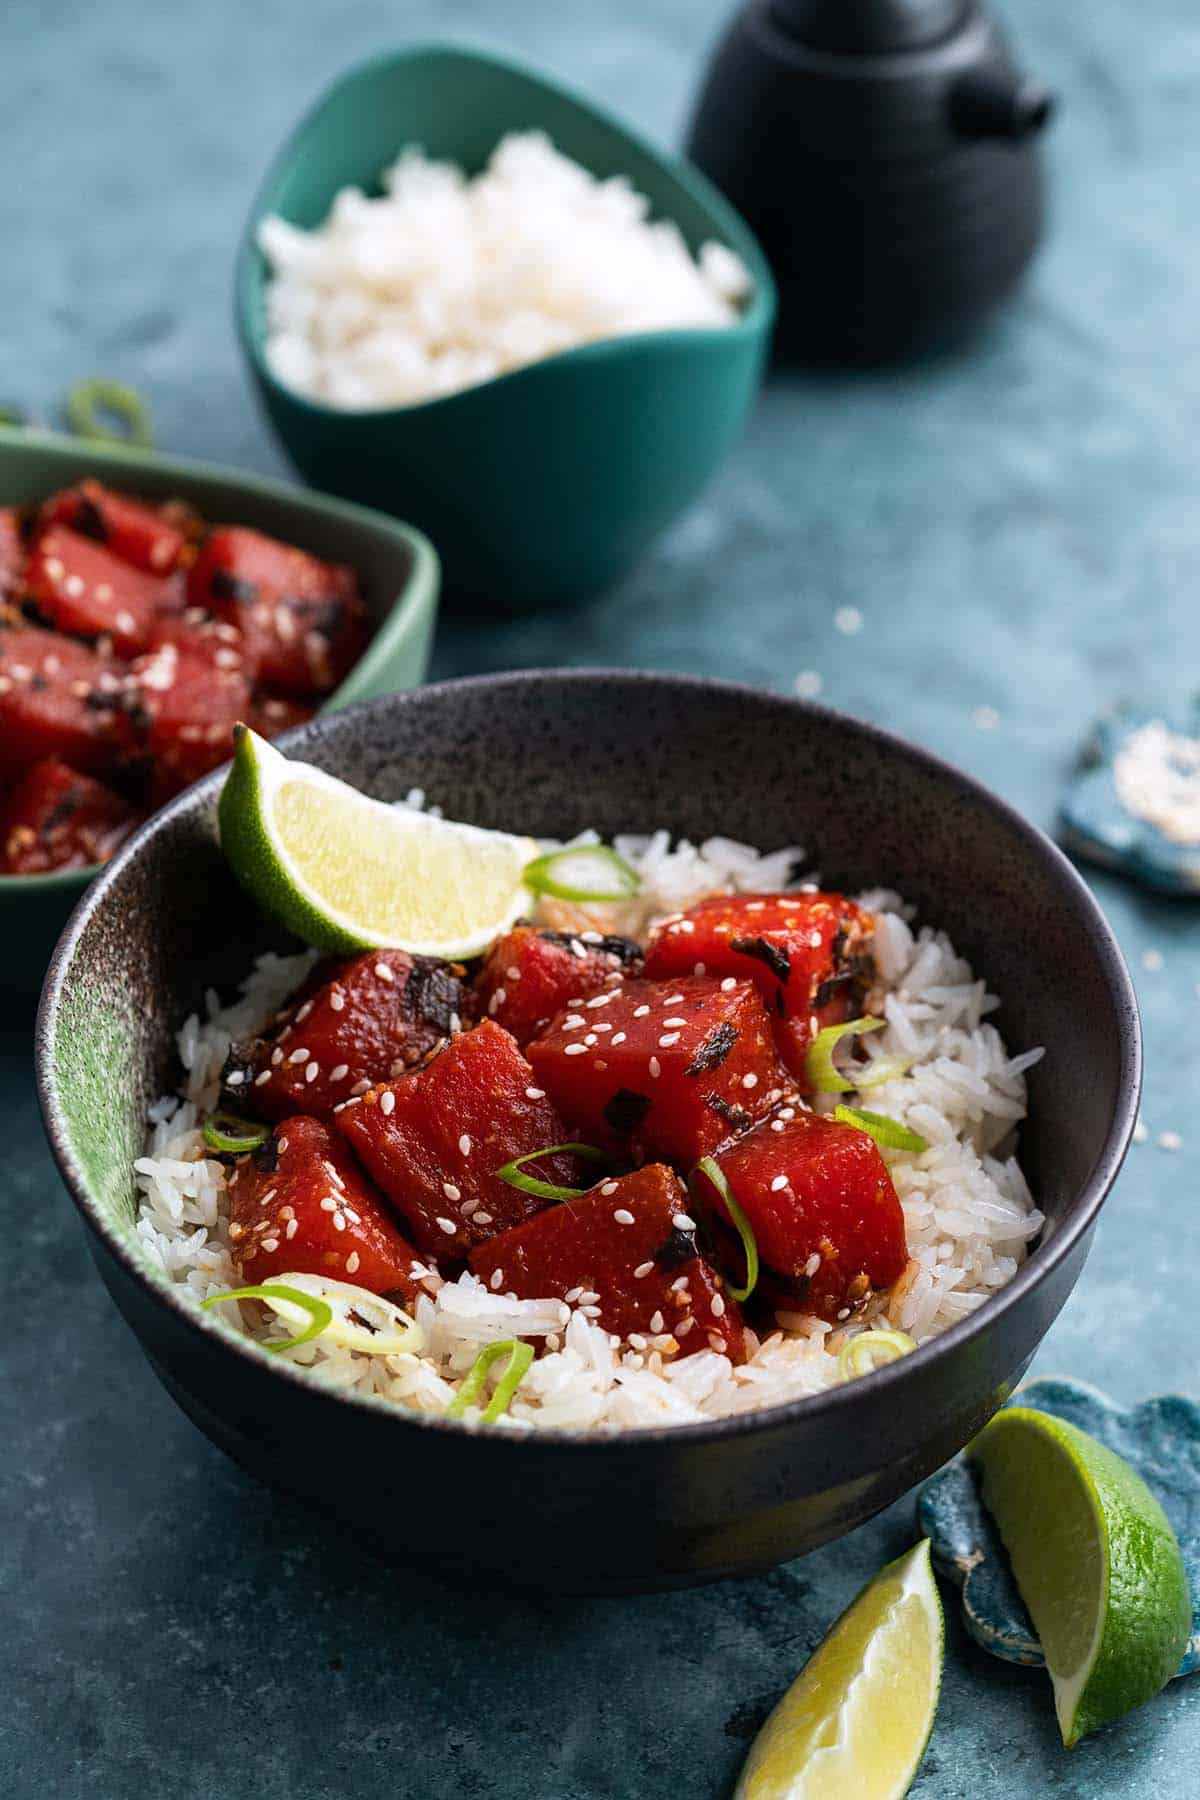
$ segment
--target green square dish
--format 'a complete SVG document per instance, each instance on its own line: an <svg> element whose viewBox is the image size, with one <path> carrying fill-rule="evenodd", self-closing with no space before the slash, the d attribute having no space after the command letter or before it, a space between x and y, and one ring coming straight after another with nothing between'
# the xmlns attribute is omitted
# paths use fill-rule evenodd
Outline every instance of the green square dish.
<svg viewBox="0 0 1200 1800"><path fill-rule="evenodd" d="M249 525L283 537L320 556L352 565L359 574L375 633L365 653L321 710L334 712L352 703L419 685L428 669L441 575L436 554L424 535L397 520L261 478L134 449L0 427L0 506L23 505L44 498L53 491L89 475L149 498L179 497L195 506L208 520ZM34 876L0 876L0 990L36 991L59 932L96 871L84 869Z"/></svg>
<svg viewBox="0 0 1200 1800"><path fill-rule="evenodd" d="M682 159L661 151L573 91L507 58L453 44L432 44L374 57L339 78L298 126L270 170L251 208L237 272L237 321L250 370L282 445L304 477L323 489L411 517L437 542L450 588L488 606L576 602L609 584L694 500L738 437L759 390L775 309L773 277L752 233L707 180ZM301 396L276 381L264 357L266 265L255 234L268 213L310 230L323 221L338 190L350 185L378 193L381 172L410 143L477 173L506 131L537 128L599 178L624 175L650 200L653 218L674 220L693 251L710 238L733 249L750 271L754 290L738 322L724 328L676 330L607 339L559 353L464 391L406 407L347 413Z"/></svg>

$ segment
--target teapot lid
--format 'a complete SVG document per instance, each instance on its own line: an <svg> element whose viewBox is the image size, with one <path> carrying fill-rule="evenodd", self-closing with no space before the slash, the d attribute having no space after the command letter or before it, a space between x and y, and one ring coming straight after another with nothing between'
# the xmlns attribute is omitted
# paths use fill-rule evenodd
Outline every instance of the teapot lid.
<svg viewBox="0 0 1200 1800"><path fill-rule="evenodd" d="M774 23L789 36L813 50L839 55L883 55L923 48L952 35L968 13L968 0L772 0L771 12Z"/></svg>

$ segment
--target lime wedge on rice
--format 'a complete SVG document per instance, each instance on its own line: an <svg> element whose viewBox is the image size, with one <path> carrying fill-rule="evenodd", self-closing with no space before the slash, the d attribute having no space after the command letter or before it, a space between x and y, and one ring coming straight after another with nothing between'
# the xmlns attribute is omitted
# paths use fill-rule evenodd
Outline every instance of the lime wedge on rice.
<svg viewBox="0 0 1200 1800"><path fill-rule="evenodd" d="M926 1539L911 1551L882 1570L838 1620L763 1726L751 1749L733 1800L899 1800L907 1793L922 1760L936 1714L943 1664L943 1618Z"/></svg>
<svg viewBox="0 0 1200 1800"><path fill-rule="evenodd" d="M1046 1655L1063 1742L1067 1747L1154 1696L1176 1672L1191 1630L1192 1609L1186 1573L1173 1531L1159 1504L1139 1475L1106 1446L1059 1418L1030 1408L1010 1407L1001 1411L969 1447L968 1456L982 1477L982 1498L996 1521L1021 1592Z"/></svg>
<svg viewBox="0 0 1200 1800"><path fill-rule="evenodd" d="M435 958L466 958L479 954L533 904L521 876L539 850L534 840L456 823L368 798L349 785L309 765L287 760L252 730L238 726L234 762L219 801L221 846L236 876L267 913L309 943L331 951L389 947Z"/></svg>

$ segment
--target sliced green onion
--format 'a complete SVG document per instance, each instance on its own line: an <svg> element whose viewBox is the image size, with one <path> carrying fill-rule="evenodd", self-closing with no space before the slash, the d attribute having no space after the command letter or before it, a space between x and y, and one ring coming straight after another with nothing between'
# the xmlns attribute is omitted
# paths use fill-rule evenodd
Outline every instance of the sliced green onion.
<svg viewBox="0 0 1200 1800"><path fill-rule="evenodd" d="M329 1307L331 1316L324 1333L326 1341L368 1355L418 1354L424 1349L426 1333L399 1305L356 1285L327 1276L304 1273L286 1273L279 1280L291 1289L315 1299ZM305 1314L283 1297L285 1288L277 1282L271 1285L271 1304L287 1324L304 1325Z"/></svg>
<svg viewBox="0 0 1200 1800"><path fill-rule="evenodd" d="M618 901L638 894L641 879L636 871L610 847L599 845L570 847L540 856L526 865L522 877L524 885L535 892L570 901L584 902Z"/></svg>
<svg viewBox="0 0 1200 1800"><path fill-rule="evenodd" d="M813 1092L838 1092L867 1089L906 1073L911 1064L909 1058L887 1057L848 1072L841 1071L835 1063L833 1053L843 1038L860 1036L883 1029L887 1022L879 1017L867 1016L821 1029L807 1051L805 1072L809 1090Z"/></svg>
<svg viewBox="0 0 1200 1800"><path fill-rule="evenodd" d="M261 1346L274 1354L296 1347L317 1337L326 1330L333 1318L332 1308L323 1300L286 1284L264 1284L228 1291L211 1296L201 1303L204 1309L226 1301L261 1300L274 1307L279 1300L300 1308L310 1316L312 1323L297 1336L281 1341L266 1342Z"/></svg>
<svg viewBox="0 0 1200 1800"><path fill-rule="evenodd" d="M203 1127L202 1133L205 1143L212 1149L222 1154L240 1155L253 1151L265 1143L270 1135L269 1128L242 1119L222 1108L210 1114Z"/></svg>
<svg viewBox="0 0 1200 1800"><path fill-rule="evenodd" d="M694 1190L693 1185L698 1174L705 1176L718 1193L732 1223L739 1233L745 1255L746 1269L744 1284L734 1284L725 1273L726 1288L731 1297L740 1302L749 1298L757 1283L759 1272L759 1258L755 1236L748 1219L734 1196L725 1174L712 1156L706 1156L696 1164L689 1179L689 1188Z"/></svg>
<svg viewBox="0 0 1200 1800"><path fill-rule="evenodd" d="M533 1346L518 1339L509 1339L490 1344L479 1354L446 1412L447 1418L461 1418L470 1406L475 1405L483 1391L489 1369L501 1357L507 1355L508 1360L490 1400L481 1415L482 1423L492 1423L506 1412L533 1359Z"/></svg>
<svg viewBox="0 0 1200 1800"><path fill-rule="evenodd" d="M838 1104L831 1117L866 1132L881 1147L920 1153L928 1148L927 1140L891 1118L874 1112Z"/></svg>
<svg viewBox="0 0 1200 1800"><path fill-rule="evenodd" d="M149 448L154 441L149 410L138 392L125 384L102 378L78 382L66 395L65 410L71 430L79 437L122 442ZM102 415L121 422L123 429L115 429Z"/></svg>
<svg viewBox="0 0 1200 1800"><path fill-rule="evenodd" d="M571 1154L609 1167L610 1159L604 1151L584 1143L569 1142L554 1145L527 1153L498 1168L495 1173L501 1180L527 1194L551 1201L563 1202L570 1200L589 1190L550 1183L524 1173L523 1166L527 1163L559 1154Z"/></svg>
<svg viewBox="0 0 1200 1800"><path fill-rule="evenodd" d="M908 1334L898 1330L877 1329L864 1331L847 1340L842 1346L838 1358L839 1376L845 1381L867 1374L914 1351L917 1346Z"/></svg>

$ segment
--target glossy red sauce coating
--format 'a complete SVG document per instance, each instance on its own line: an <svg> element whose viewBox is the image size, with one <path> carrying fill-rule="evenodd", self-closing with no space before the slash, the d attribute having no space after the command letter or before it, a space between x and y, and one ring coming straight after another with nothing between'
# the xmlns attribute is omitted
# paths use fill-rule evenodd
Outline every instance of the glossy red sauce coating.
<svg viewBox="0 0 1200 1800"><path fill-rule="evenodd" d="M873 917L838 893L799 893L710 897L660 925L646 950L646 975L658 980L692 972L699 963L706 974L754 981L771 1013L779 1052L796 1082L804 1082L806 1051L819 1030L858 1015L873 972L870 952Z"/></svg>
<svg viewBox="0 0 1200 1800"><path fill-rule="evenodd" d="M617 1179L603 1182L578 1198L549 1208L471 1251L470 1267L489 1287L525 1298L573 1296L573 1304L595 1304L597 1324L625 1339L631 1332L646 1337L646 1350L658 1348L666 1359L712 1348L740 1363L746 1356L740 1308L725 1294L720 1276L700 1258L682 1184L670 1168L654 1163ZM580 1288L595 1302L581 1300Z"/></svg>
<svg viewBox="0 0 1200 1800"><path fill-rule="evenodd" d="M395 1293L412 1302L419 1290L413 1267L419 1261L379 1194L337 1134L319 1120L295 1116L281 1122L263 1149L239 1161L230 1185L230 1235L232 1256L242 1281L256 1284L288 1272L324 1275L354 1284L378 1294Z"/></svg>
<svg viewBox="0 0 1200 1800"><path fill-rule="evenodd" d="M886 1166L872 1137L852 1126L797 1109L790 1119L767 1120L718 1154L717 1161L753 1230L763 1270L761 1289L776 1305L833 1320L877 1289L889 1287L902 1273L908 1261L903 1213ZM712 1184L698 1176L695 1199L725 1221L725 1206Z"/></svg>
<svg viewBox="0 0 1200 1800"><path fill-rule="evenodd" d="M335 1123L408 1226L417 1245L431 1255L460 1260L472 1247L539 1211L546 1203L502 1181L495 1171L516 1157L560 1143L572 1136L552 1103L537 1086L533 1072L512 1037L489 1019L458 1037L423 1067L368 1092L335 1114ZM550 1183L579 1186L575 1159L561 1156L540 1162L530 1173Z"/></svg>
<svg viewBox="0 0 1200 1800"><path fill-rule="evenodd" d="M140 745L150 769L150 798L158 804L231 758L233 725L243 720L252 700L250 684L240 669L215 666L212 655L167 644L135 662L131 671L139 699Z"/></svg>
<svg viewBox="0 0 1200 1800"><path fill-rule="evenodd" d="M279 1016L277 1030L251 1042L234 1046L224 1071L223 1101L233 1110L269 1119L280 1119L298 1111L331 1120L334 1107L369 1086L394 1078L421 1060L454 1030L463 1006L462 971L451 965L389 949L320 964L294 1003Z"/></svg>
<svg viewBox="0 0 1200 1800"><path fill-rule="evenodd" d="M157 506L103 486L95 480L86 479L77 486L55 494L40 508L43 522L63 524L106 546L127 565L161 577L177 569L187 544L187 537Z"/></svg>
<svg viewBox="0 0 1200 1800"><path fill-rule="evenodd" d="M188 583L189 602L237 626L244 632L264 684L282 693L302 697L330 692L357 658L365 642L365 613L351 569L328 563L256 531L239 527L223 527L210 533L191 568Z"/></svg>
<svg viewBox="0 0 1200 1800"><path fill-rule="evenodd" d="M586 940L575 935L519 925L496 941L484 960L475 988L477 1011L507 1029L522 1047L539 1034L572 999L584 1000L641 970L641 948L629 939L614 937Z"/></svg>
<svg viewBox="0 0 1200 1800"><path fill-rule="evenodd" d="M0 776L18 774L34 762L49 757L61 758L82 772L106 771L132 752L135 732L129 713L125 667L72 640L9 616L0 616Z"/></svg>
<svg viewBox="0 0 1200 1800"><path fill-rule="evenodd" d="M50 526L39 534L30 551L25 570L24 587L27 600L39 620L55 630L92 641L107 639L118 656L128 659L142 652L149 644L154 621L169 597L167 582L125 563L106 547L64 526Z"/></svg>
<svg viewBox="0 0 1200 1800"><path fill-rule="evenodd" d="M632 1159L663 1159L684 1169L765 1114L783 1084L769 1019L757 988L747 980L725 987L718 979L691 977L666 983L635 979L563 1013L526 1049L538 1083L587 1141L621 1150Z"/></svg>
<svg viewBox="0 0 1200 1800"><path fill-rule="evenodd" d="M48 758L32 765L22 774L0 804L0 873L9 875L43 873L54 869L84 867L107 860L136 824L136 815L123 799L89 776L83 776L58 759Z"/></svg>

